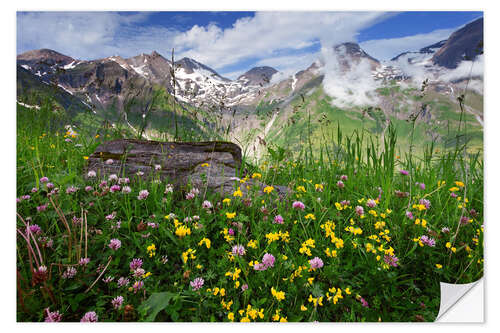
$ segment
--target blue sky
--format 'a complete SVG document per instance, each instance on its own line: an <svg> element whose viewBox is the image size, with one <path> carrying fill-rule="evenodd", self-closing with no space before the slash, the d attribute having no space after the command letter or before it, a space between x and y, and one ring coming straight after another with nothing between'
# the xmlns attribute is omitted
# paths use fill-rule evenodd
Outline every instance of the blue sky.
<svg viewBox="0 0 500 333"><path fill-rule="evenodd" d="M178 57L189 56L215 69L221 74L230 78L235 78L252 67L266 65L272 66L285 73L291 73L306 68L319 57L321 48L348 41L358 42L367 53L381 60L387 60L404 51L415 50L447 38L451 33L468 22L483 16L481 12L318 12L17 12L17 54L33 49L49 48L78 59L93 59L116 55L127 58L141 53L149 53L155 50L168 58L173 46Z"/></svg>

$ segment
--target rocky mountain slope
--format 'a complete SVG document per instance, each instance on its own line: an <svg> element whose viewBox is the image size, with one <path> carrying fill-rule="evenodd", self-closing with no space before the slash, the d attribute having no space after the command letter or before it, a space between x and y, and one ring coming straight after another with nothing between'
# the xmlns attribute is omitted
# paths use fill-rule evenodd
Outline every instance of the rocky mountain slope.
<svg viewBox="0 0 500 333"><path fill-rule="evenodd" d="M283 75L269 66L254 67L234 80L223 77L210 67L189 58L183 58L174 62L156 52L125 58L114 56L93 60L78 60L47 49L31 51L18 55L18 99L21 103L26 95L48 87L55 91L63 108L90 109L101 116L114 111L123 114L128 127L145 126L151 129L172 120L171 104L174 98L188 123L201 122L209 133L219 126L231 139L249 143L257 156L262 152L263 144L270 138L277 142L295 142L305 128L303 108L307 107L319 125L313 126L313 132L328 122L342 121L343 125L352 130L369 121L372 133L382 133L390 120L394 122L404 121L417 108L418 100L416 96L423 78L428 78L429 109L421 120L429 128L421 135L431 140L447 137L445 133L436 129L428 130L434 125L449 121L455 123L458 106L455 100L465 87L464 76L450 75L460 62L457 54L474 57L470 49L478 39L482 39L482 18L455 32L446 40L434 43L417 51L405 52L388 61L380 61L369 55L357 44L352 42L333 45L328 51L327 57L321 57L308 67L280 80L273 80L274 75ZM362 64L365 69L358 81L370 84L375 97L371 102L372 111L366 112L368 105L353 104L339 108L329 90L322 88L326 75L333 84L342 84L342 77L353 78L349 83L355 88L358 77L345 74L359 71ZM466 109L475 127L482 125L482 89L475 89ZM483 86L480 78L468 87ZM159 95L163 96L161 102L151 102ZM408 129L402 124L399 129L404 132Z"/></svg>

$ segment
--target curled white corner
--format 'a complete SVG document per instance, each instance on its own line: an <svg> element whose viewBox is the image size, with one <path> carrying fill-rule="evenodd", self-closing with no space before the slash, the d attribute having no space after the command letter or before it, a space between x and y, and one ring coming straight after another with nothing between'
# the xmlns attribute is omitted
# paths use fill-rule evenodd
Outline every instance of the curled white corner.
<svg viewBox="0 0 500 333"><path fill-rule="evenodd" d="M438 322L481 322L484 320L483 309L483 295L484 291L483 286L483 280L482 278L477 281L467 284L451 284L440 282L440 289L441 293L440 302L440 307L438 315L435 320Z"/></svg>

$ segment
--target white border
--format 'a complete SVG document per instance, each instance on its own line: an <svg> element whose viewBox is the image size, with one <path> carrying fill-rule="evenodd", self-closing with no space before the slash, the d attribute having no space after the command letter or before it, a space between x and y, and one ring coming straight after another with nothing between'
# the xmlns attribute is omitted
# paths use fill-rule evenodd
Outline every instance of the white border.
<svg viewBox="0 0 500 333"><path fill-rule="evenodd" d="M485 206L491 208L485 210L485 265L486 281L498 281L498 265L489 265L488 257L498 252L498 222L495 218L495 202L498 198L496 191L500 188L498 172L498 155L495 150L499 121L500 111L498 100L500 85L498 81L498 64L500 60L498 49L497 34L500 17L495 9L493 1L436 1L422 0L409 3L391 0L382 3L371 1L357 1L329 2L322 0L292 1L280 1L258 0L239 2L233 0L217 1L187 1L138 2L130 3L120 0L72 2L59 0L47 2L27 0L4 3L1 13L2 39L1 63L4 69L1 81L2 127L2 154L4 158L1 164L4 183L1 204L3 215L1 221L5 230L1 234L3 264L6 265L1 276L3 289L1 318L5 329L33 330L48 329L52 331L82 330L86 327L78 324L46 325L15 323L15 241L13 223L15 212L15 143L15 92L16 16L16 10L159 10L347 10L375 10L379 11L422 10L461 10L484 11L485 23L485 51L486 57L485 72L485 110L484 114L485 126ZM201 332L212 331L244 331L270 329L329 331L336 330L382 330L386 332L399 332L403 329L411 331L436 330L470 331L471 329L490 328L498 321L498 283L487 283L485 325L432 324L344 324L302 324L280 325L275 324L259 325L190 324L186 326L182 324L132 324L120 325L120 329L131 330L160 330L193 329ZM117 324L92 325L93 330L103 331L113 329Z"/></svg>

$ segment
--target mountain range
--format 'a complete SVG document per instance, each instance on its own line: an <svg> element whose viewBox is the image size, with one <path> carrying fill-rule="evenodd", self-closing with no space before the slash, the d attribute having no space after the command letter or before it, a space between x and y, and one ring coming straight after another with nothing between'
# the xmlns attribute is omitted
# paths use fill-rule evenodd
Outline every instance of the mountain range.
<svg viewBox="0 0 500 333"><path fill-rule="evenodd" d="M176 101L183 110L193 109L204 110L205 124L211 110L220 112L219 117L229 122L231 139L241 140L248 135L249 143L255 145L257 137L262 140L272 134L277 138L285 133L284 129L277 130L275 122L292 127L303 121L295 118L297 105L310 105L318 116L323 113L329 113L336 119L335 111L341 108L347 118L357 120L363 109L377 106L381 115L377 121L376 116L369 116L377 128L384 128L387 119L404 119L406 110L411 109L416 100L409 98L409 92L419 89L417 80L422 76L430 79L429 90L438 106L435 112L429 111L427 122L440 121L444 110L457 113L456 94L464 85L467 76L457 72L464 61L476 60L482 58L483 22L481 18L456 31L446 40L440 41L416 51L408 51L396 56L389 61L380 61L369 55L356 43L348 42L331 46L329 56L320 57L307 68L287 77L274 68L266 66L252 68L234 80L223 77L210 67L190 58L183 58L173 62L155 51L150 54L141 54L127 59L116 55L101 59L89 60L76 59L49 49L33 50L17 55L17 101L26 104L38 104L37 96L51 94L61 107L75 114L85 110L103 116L107 111L119 115L124 113L131 128L130 119L141 119L133 115L141 114L144 119L148 110L152 112L150 102L159 90L163 90L168 99ZM473 100L466 108L474 121L482 126L482 76L476 76L476 84L471 84ZM357 103L353 99L361 90L370 103ZM346 97L347 104L342 102L342 97Z"/></svg>

